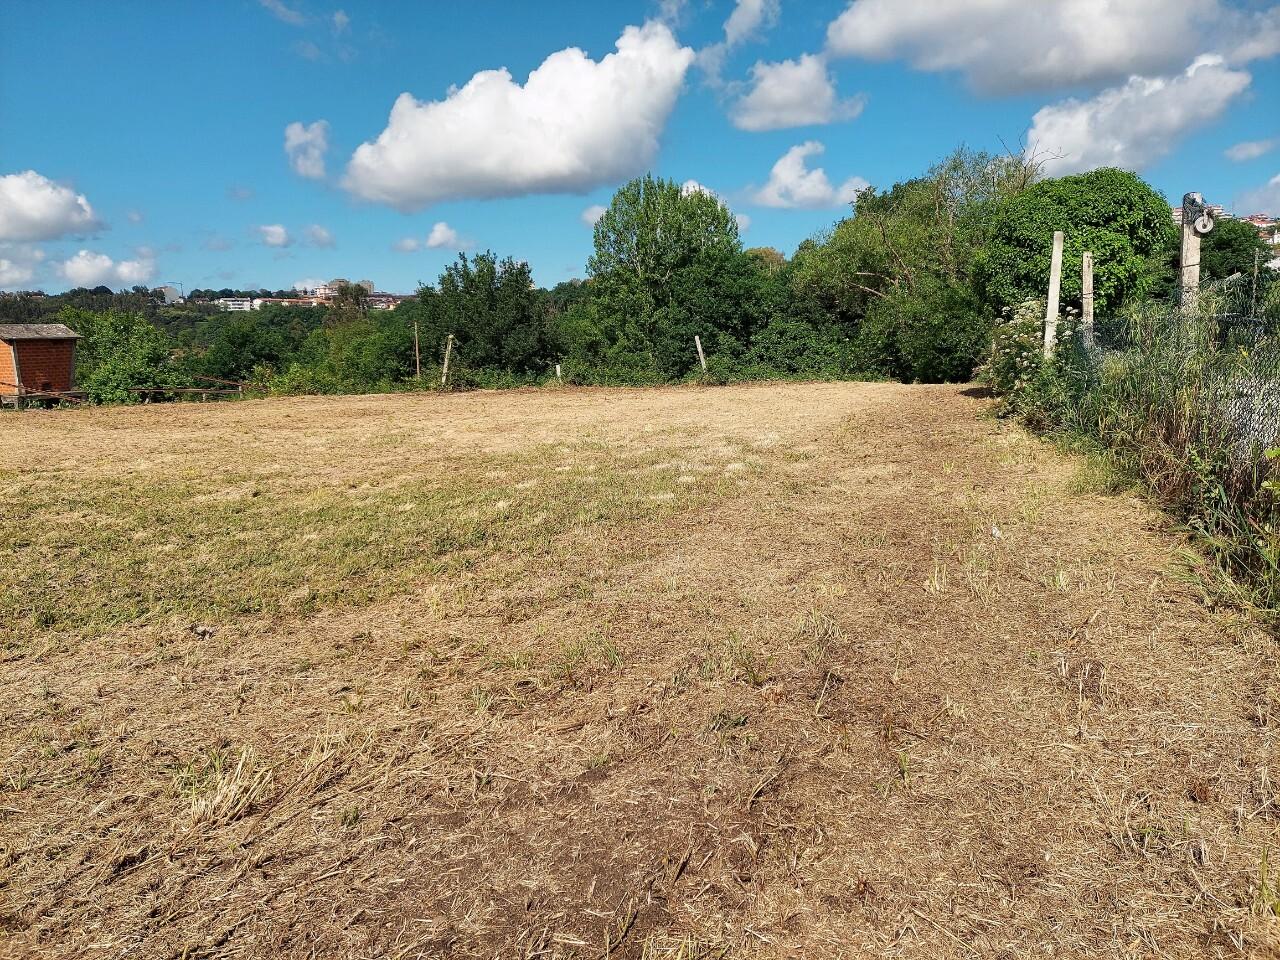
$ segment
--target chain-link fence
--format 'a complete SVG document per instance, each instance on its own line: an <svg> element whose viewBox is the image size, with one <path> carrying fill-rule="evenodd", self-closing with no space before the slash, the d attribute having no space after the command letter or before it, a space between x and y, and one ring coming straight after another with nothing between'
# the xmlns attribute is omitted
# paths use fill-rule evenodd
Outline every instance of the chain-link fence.
<svg viewBox="0 0 1280 960"><path fill-rule="evenodd" d="M1218 391L1217 402L1232 433L1237 435L1241 447L1256 443L1268 448L1280 445L1280 336L1272 317L1267 316L1257 301L1256 288L1252 292L1241 277L1218 285L1208 298L1220 311L1214 318L1216 322L1217 370L1213 379Z"/></svg>
<svg viewBox="0 0 1280 960"><path fill-rule="evenodd" d="M1225 441L1237 459L1256 460L1268 449L1280 446L1280 325L1275 297L1259 298L1257 287L1244 276L1207 285L1195 311L1152 303L1099 328L1089 349L1081 337L1064 346L1072 354L1064 366L1078 377L1079 398L1087 410L1091 397L1137 405L1130 415L1145 407L1148 416L1165 424L1168 438L1191 442L1193 435Z"/></svg>
<svg viewBox="0 0 1280 960"><path fill-rule="evenodd" d="M1099 326L1095 340L1071 331L1033 398L1034 409L1049 425L1092 437L1107 447L1165 501L1186 515L1222 566L1252 586L1252 603L1280 618L1280 370L1280 289L1273 288L1265 299L1257 296L1247 277L1207 285L1193 310L1153 302L1129 309L1123 318Z"/></svg>

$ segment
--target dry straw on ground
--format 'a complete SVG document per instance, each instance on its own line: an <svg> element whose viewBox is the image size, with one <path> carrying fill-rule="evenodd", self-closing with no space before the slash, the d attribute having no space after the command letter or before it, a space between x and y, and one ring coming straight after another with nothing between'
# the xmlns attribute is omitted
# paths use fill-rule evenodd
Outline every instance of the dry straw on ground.
<svg viewBox="0 0 1280 960"><path fill-rule="evenodd" d="M1280 701L1274 646L1241 617L1201 607L1172 564L1180 539L1135 498L1095 495L1076 482L1078 466L987 413L961 389L849 384L291 400L20 415L0 422L0 703L0 954L47 957L1097 957L1275 956L1280 926L1280 801L1274 768Z"/></svg>

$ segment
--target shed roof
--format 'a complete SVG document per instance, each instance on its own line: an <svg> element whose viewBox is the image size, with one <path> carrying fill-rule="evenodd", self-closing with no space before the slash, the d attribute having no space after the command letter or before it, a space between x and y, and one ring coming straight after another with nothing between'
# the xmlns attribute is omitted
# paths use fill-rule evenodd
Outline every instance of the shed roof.
<svg viewBox="0 0 1280 960"><path fill-rule="evenodd" d="M10 341L16 340L48 339L52 340L81 339L79 335L63 324L51 323L53 324L0 324L0 340Z"/></svg>

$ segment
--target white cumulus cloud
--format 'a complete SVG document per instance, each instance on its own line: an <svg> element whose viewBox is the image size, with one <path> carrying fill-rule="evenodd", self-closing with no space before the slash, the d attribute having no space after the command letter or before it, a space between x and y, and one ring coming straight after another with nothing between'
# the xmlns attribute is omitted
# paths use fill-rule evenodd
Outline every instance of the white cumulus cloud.
<svg viewBox="0 0 1280 960"><path fill-rule="evenodd" d="M852 177L837 186L832 183L823 168L808 168L808 158L824 154L825 146L817 141L809 141L793 147L773 165L768 183L753 194L753 201L761 206L783 208L827 208L840 206L853 202L858 192L870 185L862 177Z"/></svg>
<svg viewBox="0 0 1280 960"><path fill-rule="evenodd" d="M313 246L325 248L333 247L335 244L335 240L331 232L326 228L318 224L312 224L305 229L307 240Z"/></svg>
<svg viewBox="0 0 1280 960"><path fill-rule="evenodd" d="M31 170L0 176L0 241L23 241L50 240L65 236L82 235L94 232L101 227L86 197Z"/></svg>
<svg viewBox="0 0 1280 960"><path fill-rule="evenodd" d="M606 206L594 204L585 208L579 216L583 224L589 227L593 227L608 210Z"/></svg>
<svg viewBox="0 0 1280 960"><path fill-rule="evenodd" d="M686 4L686 0L659 0L659 19L668 24L675 24L682 17Z"/></svg>
<svg viewBox="0 0 1280 960"><path fill-rule="evenodd" d="M131 260L115 261L108 255L83 249L70 258L58 265L58 272L74 287L114 286L133 286L147 283L155 273L155 263L153 259L142 257Z"/></svg>
<svg viewBox="0 0 1280 960"><path fill-rule="evenodd" d="M1280 4L1266 9L1249 12L1235 12L1227 28L1234 42L1226 47L1227 58L1234 63L1246 63L1253 60L1270 58L1280 53Z"/></svg>
<svg viewBox="0 0 1280 960"><path fill-rule="evenodd" d="M422 246L422 242L419 238L411 236L405 236L394 242L393 249L399 252L406 253L417 252Z"/></svg>
<svg viewBox="0 0 1280 960"><path fill-rule="evenodd" d="M823 56L807 53L796 59L773 63L757 62L752 69L752 85L750 90L736 102L731 110L731 121L741 130L762 131L828 123L856 118L864 109L865 97L856 97L843 101L838 98L834 82Z"/></svg>
<svg viewBox="0 0 1280 960"><path fill-rule="evenodd" d="M1275 139L1264 139L1266 140L1247 141L1236 144L1224 151L1224 155L1229 159L1235 162L1246 162L1265 155L1274 149L1279 141Z"/></svg>
<svg viewBox="0 0 1280 960"><path fill-rule="evenodd" d="M724 24L725 42L732 47L750 39L762 26L769 25L776 21L779 12L780 0L737 0L735 7Z"/></svg>
<svg viewBox="0 0 1280 960"><path fill-rule="evenodd" d="M44 250L27 243L0 243L0 289L25 289L30 287L37 276L38 270L45 258Z"/></svg>
<svg viewBox="0 0 1280 960"><path fill-rule="evenodd" d="M285 226L278 224L258 226L257 230L263 243L268 246L280 248L287 247L293 242Z"/></svg>
<svg viewBox="0 0 1280 960"><path fill-rule="evenodd" d="M1070 99L1041 108L1035 115L1026 139L1029 152L1046 158L1043 171L1052 176L1109 166L1140 170L1169 152L1183 136L1218 117L1252 82L1249 73L1228 67L1220 56L1205 56L1197 58L1182 74L1172 77L1131 77L1124 85L1105 90L1089 100Z"/></svg>
<svg viewBox="0 0 1280 960"><path fill-rule="evenodd" d="M749 230L752 222L750 215L738 213L734 215L737 222L739 233L744 233Z"/></svg>
<svg viewBox="0 0 1280 960"><path fill-rule="evenodd" d="M1238 198L1236 204L1237 209L1241 211L1258 212L1273 216L1280 216L1280 174L1278 174L1265 185L1256 189L1248 191Z"/></svg>
<svg viewBox="0 0 1280 960"><path fill-rule="evenodd" d="M34 278L34 270L32 266L2 257L0 257L0 288L16 288L28 283Z"/></svg>
<svg viewBox="0 0 1280 960"><path fill-rule="evenodd" d="M737 0L734 9L723 25L724 39L706 47L698 53L697 62L707 73L713 84L718 84L725 59L730 51L751 39L764 28L776 23L781 0Z"/></svg>
<svg viewBox="0 0 1280 960"><path fill-rule="evenodd" d="M284 150L294 171L300 176L311 179L322 179L325 175L325 157L328 147L329 124L324 120L319 120L307 125L295 121L286 126L284 134Z"/></svg>
<svg viewBox="0 0 1280 960"><path fill-rule="evenodd" d="M426 240L426 246L433 249L445 247L459 247L461 243L458 233L445 222L441 221L434 224Z"/></svg>
<svg viewBox="0 0 1280 960"><path fill-rule="evenodd" d="M423 102L406 92L397 97L386 128L376 140L359 146L348 164L344 185L357 196L409 211L446 199L507 197L534 193L581 192L632 177L648 167L656 155L661 134L695 54L680 45L666 25L653 20L642 27L627 27L617 42L617 50L594 62L581 49L569 48L550 55L519 85L505 68L477 73L463 87L451 89L444 100Z"/></svg>
<svg viewBox="0 0 1280 960"><path fill-rule="evenodd" d="M1280 15L1277 8L1249 13L1220 0L913 0L854 0L828 28L827 49L833 55L879 60L902 59L921 71L958 71L979 91L1000 93L1117 83L1135 74L1158 75L1177 68L1205 51L1222 53L1236 64L1280 52Z"/></svg>

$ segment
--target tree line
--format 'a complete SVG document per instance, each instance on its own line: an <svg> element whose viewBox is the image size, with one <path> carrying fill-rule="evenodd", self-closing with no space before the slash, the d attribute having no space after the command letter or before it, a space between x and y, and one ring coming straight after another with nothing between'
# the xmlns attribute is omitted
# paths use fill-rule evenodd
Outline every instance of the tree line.
<svg viewBox="0 0 1280 960"><path fill-rule="evenodd" d="M207 377L249 382L278 393L362 392L411 388L435 382L447 338L454 336L452 387L534 384L551 380L557 363L566 383L633 384L780 378L892 378L910 382L967 382L989 354L993 329L1002 312L1044 294L1053 230L1068 235L1063 303L1079 307L1081 251L1095 254L1095 305L1103 324L1133 302L1174 296L1179 238L1166 201L1137 175L1112 168L1047 180L1031 161L960 149L916 178L859 194L848 216L802 244L790 259L774 249L744 247L734 215L715 195L650 175L620 187L596 225L585 278L538 289L526 262L488 252L460 257L395 311L369 310L356 290L330 307L269 306L253 313L221 313L204 304L163 307L141 295L80 292L44 300L42 308L85 336L79 382L98 401L126 400L128 387L169 387ZM1210 279L1250 271L1266 246L1250 224L1223 220L1204 243L1203 267ZM32 309L19 298L5 298L0 316ZM709 360L704 373L693 346L698 336ZM1274 283L1274 271L1263 270L1262 285Z"/></svg>

